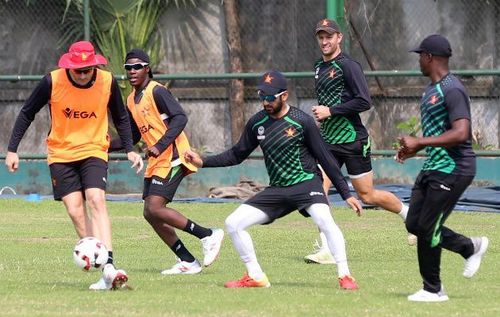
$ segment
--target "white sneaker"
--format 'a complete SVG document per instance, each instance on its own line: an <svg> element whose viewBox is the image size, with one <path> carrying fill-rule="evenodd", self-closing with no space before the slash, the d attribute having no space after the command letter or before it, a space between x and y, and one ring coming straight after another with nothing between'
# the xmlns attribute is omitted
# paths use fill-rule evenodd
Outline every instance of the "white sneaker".
<svg viewBox="0 0 500 317"><path fill-rule="evenodd" d="M334 258L329 249L325 247L320 246L318 241L316 240L314 253L311 254L304 257L304 261L307 263L328 264L334 264L336 263Z"/></svg>
<svg viewBox="0 0 500 317"><path fill-rule="evenodd" d="M177 259L177 262L172 268L168 269L162 271L161 274L166 275L187 274L196 274L201 272L202 268L199 262L196 259L195 261L190 263L190 262L181 261L180 259Z"/></svg>
<svg viewBox="0 0 500 317"><path fill-rule="evenodd" d="M474 246L474 253L470 257L466 259L463 274L464 277L469 278L473 277L478 270L480 266L482 258L488 247L489 241L487 237L472 237L471 239Z"/></svg>
<svg viewBox="0 0 500 317"><path fill-rule="evenodd" d="M101 277L97 282L92 284L89 286L89 290L110 290L112 289L112 285L111 282L107 282L104 277Z"/></svg>
<svg viewBox="0 0 500 317"><path fill-rule="evenodd" d="M407 237L408 245L413 246L415 246L416 245L418 241L417 236L410 233L408 233Z"/></svg>
<svg viewBox="0 0 500 317"><path fill-rule="evenodd" d="M203 251L204 256L203 263L204 266L208 266L212 264L217 258L219 254L222 244L224 237L224 231L221 229L212 229L212 235L206 237L201 240Z"/></svg>
<svg viewBox="0 0 500 317"><path fill-rule="evenodd" d="M118 289L124 287L128 280L128 276L125 271L120 269L118 270L111 264L106 264L103 269L102 276L99 281L95 283L90 285L89 290L113 290Z"/></svg>
<svg viewBox="0 0 500 317"><path fill-rule="evenodd" d="M440 292L436 293L432 293L422 289L417 292L413 294L408 296L408 300L410 301L421 302L441 302L448 301L449 297L445 294L443 287Z"/></svg>

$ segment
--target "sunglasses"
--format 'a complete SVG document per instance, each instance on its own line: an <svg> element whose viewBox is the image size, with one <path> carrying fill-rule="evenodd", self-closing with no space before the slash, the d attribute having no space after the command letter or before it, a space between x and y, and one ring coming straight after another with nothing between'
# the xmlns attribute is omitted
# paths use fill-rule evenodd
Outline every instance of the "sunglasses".
<svg viewBox="0 0 500 317"><path fill-rule="evenodd" d="M73 71L77 74L87 74L94 71L94 67L90 67L92 68L77 69L73 69Z"/></svg>
<svg viewBox="0 0 500 317"><path fill-rule="evenodd" d="M258 94L261 101L274 102L279 96L283 95L286 91L286 90L274 95L264 95L261 90L260 92L259 90Z"/></svg>
<svg viewBox="0 0 500 317"><path fill-rule="evenodd" d="M150 64L147 63L136 63L132 64L124 64L124 66L125 70L129 71L133 69L135 70L139 70Z"/></svg>

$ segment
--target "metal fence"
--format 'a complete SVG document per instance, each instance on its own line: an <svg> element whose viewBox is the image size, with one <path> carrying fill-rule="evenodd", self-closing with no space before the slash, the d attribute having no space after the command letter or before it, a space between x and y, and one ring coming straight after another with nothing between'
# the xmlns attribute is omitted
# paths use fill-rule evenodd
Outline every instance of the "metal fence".
<svg viewBox="0 0 500 317"><path fill-rule="evenodd" d="M289 74L294 103L307 111L314 102L314 83L312 77L312 65L320 56L314 36L314 26L318 20L329 15L328 4L343 4L345 10L338 12L336 18L343 23L345 36L344 50L361 63L367 75L374 102L374 109L362 116L373 138L376 149L383 150L391 149L394 138L403 131L396 125L418 115L417 108L419 97L428 80L419 74L416 54L407 53L408 49L417 45L427 34L440 33L448 36L453 48L452 69L458 70L473 100L473 123L477 149L499 149L500 122L500 41L496 36L500 31L500 0L469 1L465 0L355 0L349 1L301 0L238 0L236 5L241 45L241 61L245 90L245 100L250 106L247 114L259 107L255 95L255 78L267 69L278 69ZM212 150L220 150L230 143L227 107L221 105L228 101L231 72L224 3L219 0L194 1L169 1L179 4L166 7L156 26L161 39L161 52L159 62L153 66L158 79L168 81L173 93L186 105L192 125L217 126L216 131L227 131L216 135L191 136L196 147L207 143ZM6 107L0 107L6 129L11 127L14 114L32 90L38 78L54 68L60 55L67 50L69 43L84 36L85 19L90 20L99 8L96 0L90 0L89 17L82 10L82 1L50 0L0 0L0 42L3 48L0 52L0 103ZM205 105L223 113L211 121L196 110ZM26 144L25 150L43 151ZM0 143L6 145L6 136L1 136ZM90 41L96 41L95 35L90 31ZM123 56L106 56L120 61ZM129 29L140 26L128 24Z"/></svg>

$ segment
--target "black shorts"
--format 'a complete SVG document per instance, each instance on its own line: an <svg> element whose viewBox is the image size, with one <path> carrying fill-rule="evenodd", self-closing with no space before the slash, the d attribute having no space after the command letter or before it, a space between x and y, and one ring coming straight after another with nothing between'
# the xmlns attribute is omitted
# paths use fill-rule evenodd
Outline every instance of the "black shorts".
<svg viewBox="0 0 500 317"><path fill-rule="evenodd" d="M329 150L337 161L340 168L345 164L348 173L351 177L369 172L372 170L371 159L371 143L369 138L354 141L350 143L340 144L327 144Z"/></svg>
<svg viewBox="0 0 500 317"><path fill-rule="evenodd" d="M245 202L247 204L261 210L268 215L270 220L265 224L268 224L279 218L283 217L296 210L298 210L303 216L308 217L310 216L305 209L312 205L317 203L328 204L328 200L324 193L322 185L322 181L320 177L315 176L313 179L294 185L285 187L267 187L264 191L260 192Z"/></svg>
<svg viewBox="0 0 500 317"><path fill-rule="evenodd" d="M100 158L90 157L79 161L60 163L53 163L49 165L52 183L54 199L60 201L65 196L73 192L79 191L83 191L89 188L97 188L106 190L108 163Z"/></svg>
<svg viewBox="0 0 500 317"><path fill-rule="evenodd" d="M143 194L142 198L145 199L149 196L158 196L166 198L170 202L172 201L177 189L181 182L184 177L182 166L177 166L172 168L169 174L165 178L161 178L157 176L150 177L144 179L144 187Z"/></svg>

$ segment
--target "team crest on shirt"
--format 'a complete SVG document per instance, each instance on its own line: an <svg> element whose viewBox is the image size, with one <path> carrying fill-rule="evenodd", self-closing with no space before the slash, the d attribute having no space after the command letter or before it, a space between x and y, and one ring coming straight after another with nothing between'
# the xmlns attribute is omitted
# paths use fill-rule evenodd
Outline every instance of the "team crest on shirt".
<svg viewBox="0 0 500 317"><path fill-rule="evenodd" d="M430 104L434 105L438 100L438 99L436 95L432 95L429 101Z"/></svg>
<svg viewBox="0 0 500 317"><path fill-rule="evenodd" d="M262 140L265 139L265 134L264 136L265 130L266 129L262 126L259 126L257 130L258 135L257 138L258 140Z"/></svg>
<svg viewBox="0 0 500 317"><path fill-rule="evenodd" d="M285 130L285 135L288 137L293 137L296 131L293 127L289 127L289 128Z"/></svg>

